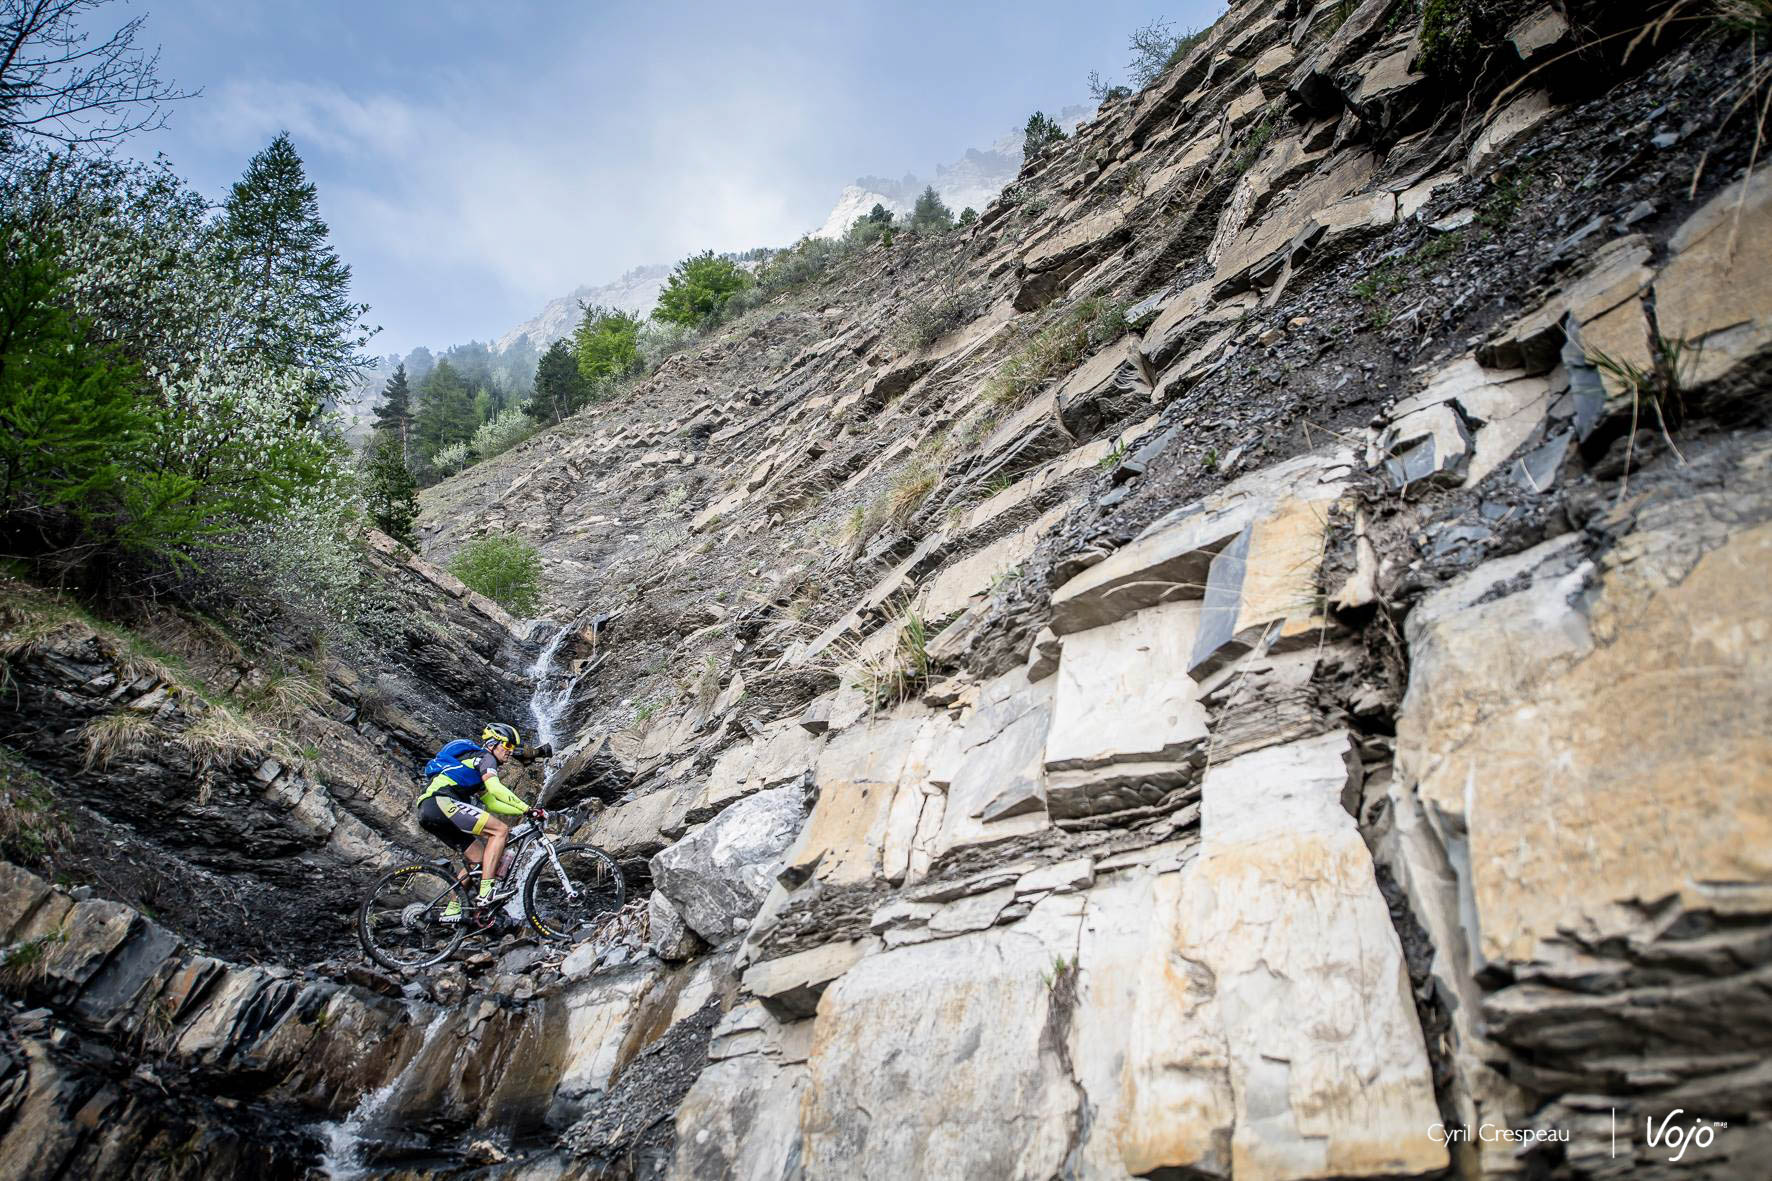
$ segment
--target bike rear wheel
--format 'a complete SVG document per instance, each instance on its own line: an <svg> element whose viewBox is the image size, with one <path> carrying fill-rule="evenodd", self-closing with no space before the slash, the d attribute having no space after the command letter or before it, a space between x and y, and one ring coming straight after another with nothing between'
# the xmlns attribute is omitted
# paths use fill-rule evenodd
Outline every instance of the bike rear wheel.
<svg viewBox="0 0 1772 1181"><path fill-rule="evenodd" d="M620 909L625 900L625 882L617 863L606 853L590 845L566 845L555 849L559 871L545 854L530 871L524 883L524 905L532 925L543 937L574 941L587 937L604 917Z"/></svg>
<svg viewBox="0 0 1772 1181"><path fill-rule="evenodd" d="M458 949L465 937L469 894L460 888L453 875L432 865L417 864L398 867L375 882L362 904L358 915L359 935L366 954L375 962L394 971L425 967L446 959ZM452 899L460 904L456 922L442 921Z"/></svg>

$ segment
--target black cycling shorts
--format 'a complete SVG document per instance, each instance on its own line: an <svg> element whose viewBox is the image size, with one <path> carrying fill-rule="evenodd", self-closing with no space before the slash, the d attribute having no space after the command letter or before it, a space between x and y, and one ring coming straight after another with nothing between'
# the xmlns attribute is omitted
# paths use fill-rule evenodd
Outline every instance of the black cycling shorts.
<svg viewBox="0 0 1772 1181"><path fill-rule="evenodd" d="M435 794L420 802L417 819L421 828L458 851L464 852L484 836L484 830L490 814L477 806L439 794Z"/></svg>

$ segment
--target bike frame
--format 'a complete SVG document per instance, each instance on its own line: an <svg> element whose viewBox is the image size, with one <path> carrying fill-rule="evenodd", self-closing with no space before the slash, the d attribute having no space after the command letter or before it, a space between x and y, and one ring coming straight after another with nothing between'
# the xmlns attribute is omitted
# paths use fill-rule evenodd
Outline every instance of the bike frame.
<svg viewBox="0 0 1772 1181"><path fill-rule="evenodd" d="M556 839L533 821L525 820L511 829L507 837L507 850L510 854L513 869L524 863L528 847L532 842L539 842L542 851L565 891L568 901L576 902L579 896L559 860L556 849ZM485 867L463 862L468 866L466 878L426 904L426 910L437 907L454 889L483 875ZM488 898L488 903L508 901L522 891L521 881L506 883Z"/></svg>

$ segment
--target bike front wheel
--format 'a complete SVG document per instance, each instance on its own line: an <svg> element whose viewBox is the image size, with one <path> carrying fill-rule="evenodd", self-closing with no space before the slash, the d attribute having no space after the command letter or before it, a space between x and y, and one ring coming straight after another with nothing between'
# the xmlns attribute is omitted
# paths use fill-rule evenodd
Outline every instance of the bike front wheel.
<svg viewBox="0 0 1772 1181"><path fill-rule="evenodd" d="M586 938L602 919L620 909L625 900L625 882L617 863L606 853L590 845L565 845L554 850L554 860L544 855L531 870L524 883L524 903L531 925L545 937L575 941Z"/></svg>
<svg viewBox="0 0 1772 1181"><path fill-rule="evenodd" d="M467 893L458 886L454 876L431 865L416 864L398 867L375 882L359 910L359 935L366 954L380 966L396 971L426 967L446 959L457 950L465 938ZM457 904L453 916L449 913L452 900Z"/></svg>

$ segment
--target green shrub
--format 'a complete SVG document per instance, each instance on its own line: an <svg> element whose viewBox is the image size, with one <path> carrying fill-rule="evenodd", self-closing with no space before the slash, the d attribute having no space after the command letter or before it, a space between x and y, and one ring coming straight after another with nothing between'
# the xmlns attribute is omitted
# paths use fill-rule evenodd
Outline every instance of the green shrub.
<svg viewBox="0 0 1772 1181"><path fill-rule="evenodd" d="M752 285L752 279L748 272L732 259L717 256L711 250L680 261L668 279L652 315L654 319L692 326L700 326L717 322L728 299L735 293Z"/></svg>
<svg viewBox="0 0 1772 1181"><path fill-rule="evenodd" d="M648 372L654 371L671 356L689 346L697 338L694 327L668 321L649 320L640 329L637 339L637 345L643 369Z"/></svg>
<svg viewBox="0 0 1772 1181"><path fill-rule="evenodd" d="M1183 59L1206 35L1208 28L1188 30L1178 34L1172 32L1168 21L1160 19L1133 31L1129 39L1129 47L1133 56L1126 69L1135 86L1141 90L1150 86L1170 67Z"/></svg>
<svg viewBox="0 0 1772 1181"><path fill-rule="evenodd" d="M627 376L637 368L639 363L638 337L642 321L639 316L617 309L596 305L582 305L583 315L573 335L573 349L580 375L593 387Z"/></svg>
<svg viewBox="0 0 1772 1181"><path fill-rule="evenodd" d="M971 296L957 292L945 297L931 300L913 300L895 327L894 337L901 346L911 350L921 350L927 348L941 338L971 320L976 314Z"/></svg>
<svg viewBox="0 0 1772 1181"><path fill-rule="evenodd" d="M253 292L241 287L206 219L206 205L160 167L61 159L12 175L0 211L0 535L13 554L54 565L62 577L95 593L118 590L125 577L176 567L189 571L225 540L287 512L302 490L327 478L335 457L318 418L313 374L280 364L274 351L239 348L234 338Z"/></svg>
<svg viewBox="0 0 1772 1181"><path fill-rule="evenodd" d="M1513 7L1502 0L1421 0L1419 39L1421 64L1426 73L1446 78L1464 78L1469 76L1484 56L1481 50L1502 41Z"/></svg>
<svg viewBox="0 0 1772 1181"><path fill-rule="evenodd" d="M857 219L851 226L845 237L845 245L852 249L863 249L879 242L889 247L893 240L894 214L877 202L870 212Z"/></svg>
<svg viewBox="0 0 1772 1181"><path fill-rule="evenodd" d="M799 240L794 246L773 253L758 269L756 276L758 285L765 291L771 294L799 287L822 275L843 252L843 244L838 241L807 236Z"/></svg>
<svg viewBox="0 0 1772 1181"><path fill-rule="evenodd" d="M962 227L967 227L972 225L977 222L979 215L975 208L968 206L962 210L958 220L958 225Z"/></svg>
<svg viewBox="0 0 1772 1181"><path fill-rule="evenodd" d="M540 609L540 555L535 547L523 539L509 535L497 535L469 543L449 562L448 571L472 589L484 595L520 618L532 618Z"/></svg>
<svg viewBox="0 0 1772 1181"><path fill-rule="evenodd" d="M431 458L432 466L440 473L447 476L455 474L467 466L472 458L468 442L457 442L439 449Z"/></svg>

